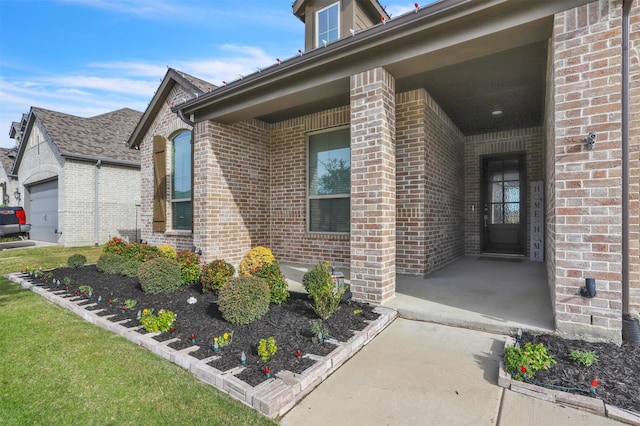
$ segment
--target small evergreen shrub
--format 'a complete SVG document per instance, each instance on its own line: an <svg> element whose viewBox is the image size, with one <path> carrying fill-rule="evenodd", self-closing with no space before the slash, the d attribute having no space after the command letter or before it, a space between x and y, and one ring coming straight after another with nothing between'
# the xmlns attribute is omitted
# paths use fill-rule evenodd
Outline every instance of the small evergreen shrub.
<svg viewBox="0 0 640 426"><path fill-rule="evenodd" d="M218 292L235 273L235 268L229 263L223 260L219 259L211 262L203 266L201 270L200 281L202 285L202 289L203 293L209 291Z"/></svg>
<svg viewBox="0 0 640 426"><path fill-rule="evenodd" d="M177 261L180 267L181 271L180 275L182 284L185 285L190 284L198 280L200 276L201 268L200 263L201 263L199 255L189 250L181 250L177 255Z"/></svg>
<svg viewBox="0 0 640 426"><path fill-rule="evenodd" d="M98 259L96 265L97 270L104 273L111 274L121 274L122 268L123 260L121 256L112 252L108 252L102 254Z"/></svg>
<svg viewBox="0 0 640 426"><path fill-rule="evenodd" d="M257 277L237 277L230 280L219 290L218 307L224 319L235 324L249 324L261 318L269 310L270 296L270 292L269 287L266 281Z"/></svg>
<svg viewBox="0 0 640 426"><path fill-rule="evenodd" d="M182 284L180 277L180 266L176 260L162 257L158 257L142 263L138 269L137 273L143 292L150 294L160 294L173 292L180 288Z"/></svg>
<svg viewBox="0 0 640 426"><path fill-rule="evenodd" d="M328 262L321 262L303 276L303 284L309 293L313 301L312 308L321 319L326 320L337 311L343 296L346 291L347 287L338 285L332 277L330 271Z"/></svg>
<svg viewBox="0 0 640 426"><path fill-rule="evenodd" d="M79 268L85 265L87 261L87 257L81 254L73 254L68 258L67 263L68 266L74 268Z"/></svg>
<svg viewBox="0 0 640 426"><path fill-rule="evenodd" d="M278 260L273 262L273 263L263 266L253 273L254 276L265 279L269 285L271 297L270 296L271 303L280 304L286 300L289 296L289 292L287 290L288 284L280 269Z"/></svg>
<svg viewBox="0 0 640 426"><path fill-rule="evenodd" d="M177 254L175 250L174 250L172 246L165 244L166 245L161 245L157 247L160 254L165 257L173 259L177 259Z"/></svg>
<svg viewBox="0 0 640 426"><path fill-rule="evenodd" d="M121 264L120 270L120 274L125 276L132 277L137 276L137 272L139 267L143 262L136 260L123 260Z"/></svg>
<svg viewBox="0 0 640 426"><path fill-rule="evenodd" d="M274 262L275 258L270 249L259 246L248 251L242 259L238 268L238 272L239 276L249 276L262 267L270 264Z"/></svg>

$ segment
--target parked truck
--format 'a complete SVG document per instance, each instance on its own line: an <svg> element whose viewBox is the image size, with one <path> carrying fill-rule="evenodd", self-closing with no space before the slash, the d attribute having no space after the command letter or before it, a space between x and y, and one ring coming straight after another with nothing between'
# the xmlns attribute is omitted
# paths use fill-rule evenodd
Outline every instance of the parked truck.
<svg viewBox="0 0 640 426"><path fill-rule="evenodd" d="M28 237L28 234L31 229L31 225L27 223L25 210L21 207L0 207L0 238L7 237Z"/></svg>

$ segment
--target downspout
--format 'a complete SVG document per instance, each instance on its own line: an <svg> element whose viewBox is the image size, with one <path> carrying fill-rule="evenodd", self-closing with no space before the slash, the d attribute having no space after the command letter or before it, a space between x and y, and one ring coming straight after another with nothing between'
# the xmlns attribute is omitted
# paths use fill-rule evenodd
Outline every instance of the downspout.
<svg viewBox="0 0 640 426"><path fill-rule="evenodd" d="M96 247L99 245L99 170L102 164L102 160L97 160L95 167L95 181L94 198L95 196L94 205L94 243Z"/></svg>
<svg viewBox="0 0 640 426"><path fill-rule="evenodd" d="M629 110L630 106L629 81L629 51L630 29L630 11L633 0L623 0L622 29L622 77L621 108L622 152L621 156L622 164L622 340L640 347L640 326L637 318L632 318L630 311L630 279L629 270L630 256L629 247L630 241L629 222L630 218L629 183L629 159L630 155L629 136Z"/></svg>

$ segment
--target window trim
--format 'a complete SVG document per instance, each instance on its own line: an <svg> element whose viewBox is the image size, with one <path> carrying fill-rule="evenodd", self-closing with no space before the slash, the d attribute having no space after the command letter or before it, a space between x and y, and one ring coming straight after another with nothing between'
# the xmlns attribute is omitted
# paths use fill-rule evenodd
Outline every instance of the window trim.
<svg viewBox="0 0 640 426"><path fill-rule="evenodd" d="M338 36L336 40L326 40L330 43L340 39L341 15L340 11L341 7L340 0L336 1L336 2L316 11L315 14L315 41L316 47L322 47L322 41L319 34L319 17L320 13L337 6L338 11L337 18L337 24Z"/></svg>
<svg viewBox="0 0 640 426"><path fill-rule="evenodd" d="M313 236L323 235L344 236L350 235L350 231L346 232L312 231L310 228L310 200L315 199L336 199L351 198L351 182L350 185L350 190L348 194L322 195L310 195L309 190L309 178L310 156L310 137L315 135L339 131L347 129L349 130L349 157L351 163L351 136L350 125L342 125L309 132L306 133L306 150L305 157L306 161L305 174L305 205L306 207L305 222L306 233ZM351 218L349 221L349 227L351 223Z"/></svg>
<svg viewBox="0 0 640 426"><path fill-rule="evenodd" d="M170 229L174 232L186 232L193 233L193 131L189 129L181 129L174 133L169 140L171 149L171 164L170 173L171 177L170 181L168 202L171 207L170 211L171 215ZM191 197L187 198L173 198L174 192L175 166L175 139L182 134L189 132L190 159L191 165L189 173L190 177L190 185ZM189 202L190 202L191 214L191 221L189 229L176 227L175 208L175 204Z"/></svg>

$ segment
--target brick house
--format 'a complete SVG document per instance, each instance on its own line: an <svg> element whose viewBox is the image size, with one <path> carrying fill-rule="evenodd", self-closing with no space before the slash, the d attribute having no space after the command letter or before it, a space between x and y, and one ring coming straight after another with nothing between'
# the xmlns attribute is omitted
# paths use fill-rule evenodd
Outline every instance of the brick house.
<svg viewBox="0 0 640 426"><path fill-rule="evenodd" d="M128 148L126 142L143 113L126 108L89 118L84 118L40 108L32 107L29 113L24 115L20 123L13 123L10 136L17 141L15 159L11 173L17 180L17 189L21 195L20 204L24 206L28 220L32 225L30 239L55 243L64 246L82 246L103 244L115 235L131 241L139 239L138 219L140 200L140 152Z"/></svg>
<svg viewBox="0 0 640 426"><path fill-rule="evenodd" d="M181 248L196 246L207 261L222 257L236 265L247 250L259 244L270 247L279 259L308 264L327 259L350 269L351 290L356 298L382 304L394 296L396 274L426 275L464 256L492 255L516 257L545 262L557 330L619 341L624 317L640 307L639 217L638 195L640 118L636 109L626 115L625 105L640 105L640 5L632 0L538 2L445 0L390 18L376 0L296 0L291 8L305 25L305 51L242 79L194 92L172 82L171 70L129 141L142 155L142 238L154 244L168 243ZM597 279L598 296L589 300L578 293L588 277ZM624 74L622 40L630 34L629 73ZM623 31L628 16L632 31ZM597 143L586 143L592 131ZM630 90L622 90L630 74Z"/></svg>

